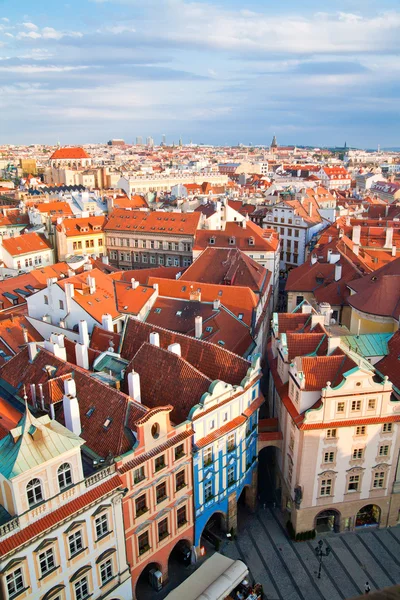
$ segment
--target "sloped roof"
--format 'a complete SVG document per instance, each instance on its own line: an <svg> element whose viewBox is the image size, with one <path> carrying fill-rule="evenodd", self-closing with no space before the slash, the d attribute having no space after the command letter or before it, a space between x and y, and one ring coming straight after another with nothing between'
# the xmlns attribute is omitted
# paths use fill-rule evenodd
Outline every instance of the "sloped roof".
<svg viewBox="0 0 400 600"><path fill-rule="evenodd" d="M35 419L27 405L25 413L16 428L12 429L8 435L0 441L0 471L5 478L11 479L44 463L72 449L80 446L85 443L82 439L55 421L50 420L47 415Z"/></svg>
<svg viewBox="0 0 400 600"><path fill-rule="evenodd" d="M37 252L41 252L52 249L50 243L43 235L35 233L29 233L27 234L21 235L14 238L7 238L2 240L2 244L5 250L12 256L17 256Z"/></svg>
<svg viewBox="0 0 400 600"><path fill-rule="evenodd" d="M397 389L398 393L400 393L400 330L397 330L388 343L388 349L389 351L386 356L377 363L376 362L375 368L384 375L388 376L389 379Z"/></svg>
<svg viewBox="0 0 400 600"><path fill-rule="evenodd" d="M288 352L288 359L291 360L298 356L304 356L316 352L319 354L326 354L327 346L327 336L323 333L287 333L286 335Z"/></svg>
<svg viewBox="0 0 400 600"><path fill-rule="evenodd" d="M184 235L190 235L194 236L199 224L201 213L170 213L158 211L147 212L137 211L132 211L121 209L114 209L110 215L107 223L105 227L106 231L138 233L142 233Z"/></svg>
<svg viewBox="0 0 400 600"><path fill-rule="evenodd" d="M251 221L246 221L246 225L245 229L239 222L226 222L224 230L197 230L195 240L194 249L199 250L206 248L211 245L210 238L214 238L213 247L220 248L224 248L235 247L247 252L255 251L260 252L275 252L279 245L279 236L273 229L263 229ZM234 237L235 241L234 244L230 243ZM253 244L249 243L252 237Z"/></svg>
<svg viewBox="0 0 400 600"><path fill-rule="evenodd" d="M59 148L51 155L50 160L75 159L84 159L91 158L82 147L66 147L64 148Z"/></svg>
<svg viewBox="0 0 400 600"><path fill-rule="evenodd" d="M336 387L342 381L344 373L357 366L355 362L351 360L348 356L341 352L329 356L301 357L295 360L299 361L299 370L303 371L305 378L305 391L319 391L326 386L329 380L331 383L331 387Z"/></svg>
<svg viewBox="0 0 400 600"><path fill-rule="evenodd" d="M150 332L158 332L160 336L160 347L166 349L171 343L179 343L181 347L181 356L191 365L211 380L221 380L234 385L240 385L246 375L250 365L248 361L226 350L219 346L158 327L141 322L136 319L128 318L123 335L121 354L123 358L130 360L136 355L142 344L149 341Z"/></svg>
<svg viewBox="0 0 400 600"><path fill-rule="evenodd" d="M373 273L351 282L348 286L356 293L348 297L348 303L353 307L365 313L393 318L398 320L400 316L400 258L399 258L382 267Z"/></svg>
<svg viewBox="0 0 400 600"><path fill-rule="evenodd" d="M78 236L98 234L102 233L106 220L106 216L96 216L92 217L72 219L64 219L61 225L57 225L57 231L63 231L67 237L71 237ZM88 228L87 232L82 231L83 228ZM101 228L96 230L93 228L99 228L97 227Z"/></svg>

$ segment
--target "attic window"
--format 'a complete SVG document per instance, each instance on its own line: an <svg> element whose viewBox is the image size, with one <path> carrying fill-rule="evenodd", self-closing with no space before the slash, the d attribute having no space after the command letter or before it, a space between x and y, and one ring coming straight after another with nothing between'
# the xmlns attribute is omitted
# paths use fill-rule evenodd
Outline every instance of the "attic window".
<svg viewBox="0 0 400 600"><path fill-rule="evenodd" d="M157 314L160 314L162 309L160 308L156 308L154 312Z"/></svg>
<svg viewBox="0 0 400 600"><path fill-rule="evenodd" d="M254 245L255 243L255 241L253 237L250 237L249 240L249 245Z"/></svg>
<svg viewBox="0 0 400 600"><path fill-rule="evenodd" d="M229 243L230 245L234 245L236 240L235 241L235 237L230 237L229 239Z"/></svg>
<svg viewBox="0 0 400 600"><path fill-rule="evenodd" d="M239 313L238 317L241 321L242 320L244 315L242 314L244 313Z"/></svg>
<svg viewBox="0 0 400 600"><path fill-rule="evenodd" d="M207 327L206 328L206 332L211 333L213 329L213 327L209 326Z"/></svg>
<svg viewBox="0 0 400 600"><path fill-rule="evenodd" d="M211 237L209 240L209 243L213 245L214 243L215 245L215 237Z"/></svg>
<svg viewBox="0 0 400 600"><path fill-rule="evenodd" d="M218 293L218 296L222 296L222 292L223 293L221 289Z"/></svg>
<svg viewBox="0 0 400 600"><path fill-rule="evenodd" d="M178 310L176 313L176 316L182 316L182 311Z"/></svg>
<svg viewBox="0 0 400 600"><path fill-rule="evenodd" d="M112 419L111 418L107 418L104 423L103 425L103 429L106 430L108 430L111 425L112 421Z"/></svg>
<svg viewBox="0 0 400 600"><path fill-rule="evenodd" d="M86 417L91 417L95 410L95 407L93 406L91 407L90 407L88 411L86 413Z"/></svg>
<svg viewBox="0 0 400 600"><path fill-rule="evenodd" d="M224 346L225 344L226 343L222 340L219 340L218 343L219 345Z"/></svg>
<svg viewBox="0 0 400 600"><path fill-rule="evenodd" d="M186 291L186 286L183 286L181 291L183 292Z"/></svg>

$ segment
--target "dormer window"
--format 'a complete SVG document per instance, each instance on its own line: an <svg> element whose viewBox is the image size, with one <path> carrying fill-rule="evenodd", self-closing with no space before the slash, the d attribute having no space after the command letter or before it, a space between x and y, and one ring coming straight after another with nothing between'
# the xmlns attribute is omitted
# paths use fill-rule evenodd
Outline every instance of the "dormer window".
<svg viewBox="0 0 400 600"><path fill-rule="evenodd" d="M28 483L26 488L27 496L29 507L32 507L43 501L42 484L38 478L32 480Z"/></svg>
<svg viewBox="0 0 400 600"><path fill-rule="evenodd" d="M236 241L234 236L233 236L229 238L229 245L235 245L235 241Z"/></svg>
<svg viewBox="0 0 400 600"><path fill-rule="evenodd" d="M255 241L253 237L250 237L249 240L249 245L252 245L252 247L255 243Z"/></svg>
<svg viewBox="0 0 400 600"><path fill-rule="evenodd" d="M214 245L216 240L216 238L214 237L212 237L209 239L209 243L212 245Z"/></svg>

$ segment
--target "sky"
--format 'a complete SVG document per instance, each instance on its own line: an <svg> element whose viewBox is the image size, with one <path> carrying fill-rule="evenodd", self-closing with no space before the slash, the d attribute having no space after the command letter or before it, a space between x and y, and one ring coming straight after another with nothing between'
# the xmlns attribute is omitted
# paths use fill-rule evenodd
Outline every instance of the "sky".
<svg viewBox="0 0 400 600"><path fill-rule="evenodd" d="M0 144L21 144L44 143L78 144L104 142L111 138L124 138L129 144L138 136L152 136L157 144L164 133L169 143L178 141L217 144L269 144L275 133L280 144L299 144L321 146L344 145L367 148L400 146L400 0L338 0L329 3L312 0L229 0L191 2L182 0L0 0Z"/></svg>

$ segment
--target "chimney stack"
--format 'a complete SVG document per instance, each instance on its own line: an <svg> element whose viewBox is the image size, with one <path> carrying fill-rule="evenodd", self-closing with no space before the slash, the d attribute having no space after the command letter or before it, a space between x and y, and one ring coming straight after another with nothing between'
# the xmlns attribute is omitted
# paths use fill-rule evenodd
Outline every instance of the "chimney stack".
<svg viewBox="0 0 400 600"><path fill-rule="evenodd" d="M138 373L133 370L128 375L128 382L129 396L137 402L141 403L141 394L140 377L139 373Z"/></svg>
<svg viewBox="0 0 400 600"><path fill-rule="evenodd" d="M202 316L196 316L195 319L195 337L199 339L202 337L202 323L203 321Z"/></svg>
<svg viewBox="0 0 400 600"><path fill-rule="evenodd" d="M357 225L353 227L352 238L352 240L354 244L359 246L360 245L361 231L361 226L359 225Z"/></svg>
<svg viewBox="0 0 400 600"><path fill-rule="evenodd" d="M29 341L28 334L28 331L26 327L24 326L22 326L22 329L24 342L26 345Z"/></svg>
<svg viewBox="0 0 400 600"><path fill-rule="evenodd" d="M155 346L160 347L160 337L158 332L151 332L149 338L150 343Z"/></svg>
<svg viewBox="0 0 400 600"><path fill-rule="evenodd" d="M392 251L391 253L392 257L396 257L397 249L395 245L392 246Z"/></svg>
<svg viewBox="0 0 400 600"><path fill-rule="evenodd" d="M64 380L63 412L64 411L65 426L75 434L79 436L81 433L81 425L79 405L76 395L76 388L75 381L72 379Z"/></svg>
<svg viewBox="0 0 400 600"><path fill-rule="evenodd" d="M76 362L78 366L87 370L89 370L89 369L88 346L82 343L76 343L75 348L75 352Z"/></svg>
<svg viewBox="0 0 400 600"><path fill-rule="evenodd" d="M96 283L95 278L89 275L87 278L87 285L89 286L89 290L90 294L94 294L96 290Z"/></svg>
<svg viewBox="0 0 400 600"><path fill-rule="evenodd" d="M111 315L106 313L102 315L102 328L106 330L107 331L112 332L113 330L112 318Z"/></svg>
<svg viewBox="0 0 400 600"><path fill-rule="evenodd" d="M220 301L221 300L217 299L213 301L213 310L218 310L220 307Z"/></svg>
<svg viewBox="0 0 400 600"><path fill-rule="evenodd" d="M181 356L181 347L179 343L173 343L168 346L168 350L173 353L177 355L177 356Z"/></svg>
<svg viewBox="0 0 400 600"><path fill-rule="evenodd" d="M339 263L335 263L335 281L340 281L340 280L342 277L342 265Z"/></svg>
<svg viewBox="0 0 400 600"><path fill-rule="evenodd" d="M104 264L108 265L109 263L109 257L104 255L102 258L102 260L103 264Z"/></svg>
<svg viewBox="0 0 400 600"><path fill-rule="evenodd" d="M313 212L313 207L312 202L309 202L308 209L308 214L311 219Z"/></svg>
<svg viewBox="0 0 400 600"><path fill-rule="evenodd" d="M388 227L386 230L386 238L384 248L392 248L393 244L393 227Z"/></svg>
<svg viewBox="0 0 400 600"><path fill-rule="evenodd" d="M80 320L78 324L79 332L79 343L88 347L89 347L89 342L88 325L86 320Z"/></svg>
<svg viewBox="0 0 400 600"><path fill-rule="evenodd" d="M28 349L29 361L32 362L35 358L38 352L36 342L32 342L28 343Z"/></svg>

